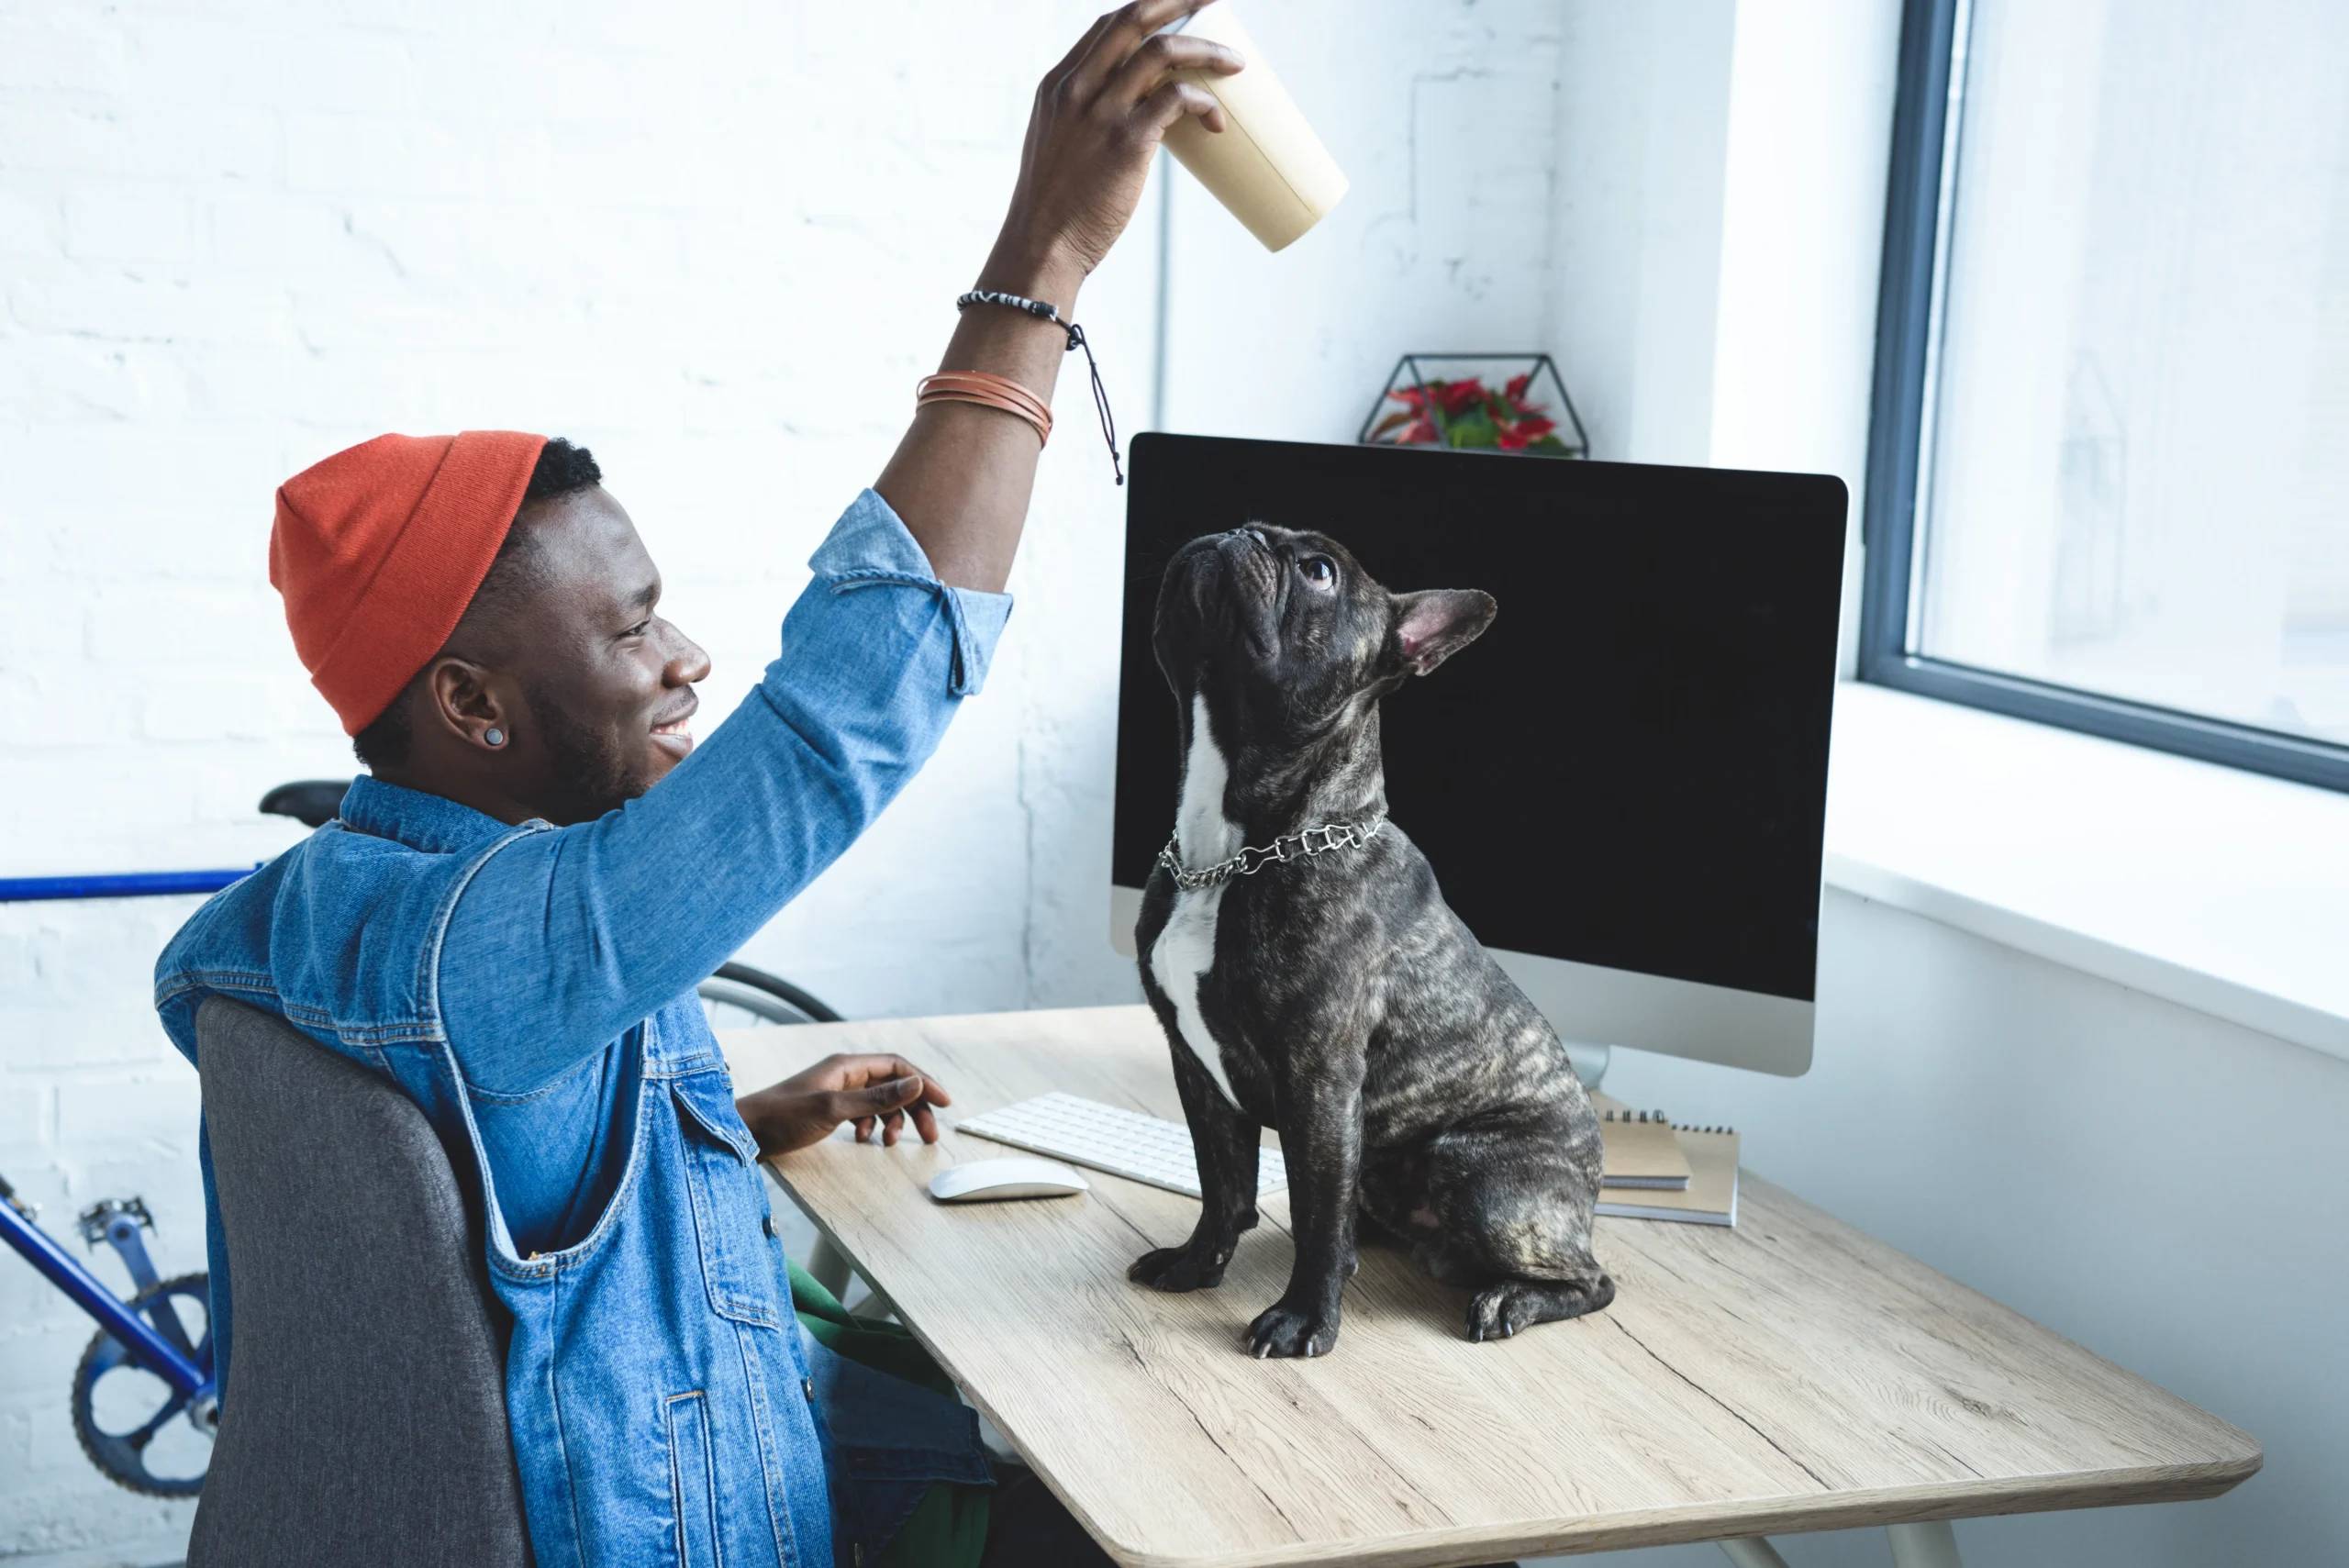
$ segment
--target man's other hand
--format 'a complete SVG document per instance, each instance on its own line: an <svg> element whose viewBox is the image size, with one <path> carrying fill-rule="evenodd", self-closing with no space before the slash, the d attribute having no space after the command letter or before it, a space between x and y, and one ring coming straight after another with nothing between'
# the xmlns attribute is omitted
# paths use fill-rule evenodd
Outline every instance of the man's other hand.
<svg viewBox="0 0 2349 1568"><path fill-rule="evenodd" d="M1038 88L1011 206L990 272L1007 280L987 286L1018 287L1017 279L1042 284L1068 266L1081 278L1099 264L1131 217L1165 128L1186 115L1198 117L1208 130L1222 132L1225 119L1214 96L1196 83L1176 80L1177 72L1204 71L1229 76L1243 68L1241 58L1223 45L1159 30L1201 8L1208 0L1138 0L1100 17Z"/></svg>
<svg viewBox="0 0 2349 1568"><path fill-rule="evenodd" d="M951 1105L951 1096L938 1081L895 1054L835 1054L785 1080L738 1099L737 1108L757 1142L763 1159L820 1142L843 1122L854 1122L859 1142L877 1138L886 1147L896 1143L908 1118L923 1142L935 1143L939 1135L932 1107Z"/></svg>

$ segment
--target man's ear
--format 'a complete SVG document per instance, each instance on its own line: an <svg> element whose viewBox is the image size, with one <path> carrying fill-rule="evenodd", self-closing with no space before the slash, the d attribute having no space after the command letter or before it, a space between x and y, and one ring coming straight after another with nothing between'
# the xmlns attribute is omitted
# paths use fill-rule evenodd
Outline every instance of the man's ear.
<svg viewBox="0 0 2349 1568"><path fill-rule="evenodd" d="M496 750L505 746L516 732L510 715L496 688L496 684L487 670L464 659L444 654L436 658L424 673L426 705L439 727L467 745ZM484 738L494 731L499 738L493 743Z"/></svg>
<svg viewBox="0 0 2349 1568"><path fill-rule="evenodd" d="M1394 596L1396 612L1390 639L1390 655L1401 670L1422 676L1482 634L1498 613L1494 597L1478 590L1431 590Z"/></svg>

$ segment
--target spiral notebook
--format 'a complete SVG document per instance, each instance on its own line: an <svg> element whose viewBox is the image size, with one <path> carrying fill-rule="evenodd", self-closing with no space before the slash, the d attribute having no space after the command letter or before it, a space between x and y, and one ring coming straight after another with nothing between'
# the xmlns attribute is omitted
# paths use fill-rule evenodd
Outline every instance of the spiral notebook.
<svg viewBox="0 0 2349 1568"><path fill-rule="evenodd" d="M1733 1128L1701 1129L1669 1127L1691 1173L1685 1189L1626 1189L1605 1180L1596 1211L1600 1218L1660 1220L1734 1227L1737 1208L1739 1139ZM1606 1117L1639 1114L1609 1096L1596 1094L1593 1098L1602 1116L1602 1134L1611 1124ZM1614 1147L1610 1141L1609 1152L1611 1166ZM1655 1125L1632 1121L1632 1127Z"/></svg>
<svg viewBox="0 0 2349 1568"><path fill-rule="evenodd" d="M1681 1191L1688 1186L1692 1170L1667 1118L1660 1112L1600 1109L1604 1150L1603 1187Z"/></svg>

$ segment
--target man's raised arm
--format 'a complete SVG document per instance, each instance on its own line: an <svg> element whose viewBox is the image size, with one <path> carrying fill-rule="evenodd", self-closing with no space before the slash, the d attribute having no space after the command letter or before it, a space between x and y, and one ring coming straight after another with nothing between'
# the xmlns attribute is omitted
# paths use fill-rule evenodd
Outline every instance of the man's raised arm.
<svg viewBox="0 0 2349 1568"><path fill-rule="evenodd" d="M1098 19L1039 87L1009 213L975 287L1053 306L1062 322L1072 319L1078 289L1129 223L1164 129L1184 115L1197 115L1210 130L1224 128L1213 96L1174 73L1204 69L1227 75L1241 68L1240 58L1220 45L1159 30L1202 7L1208 0L1137 0ZM1000 593L1008 579L1028 508L1041 440L1029 420L996 406L952 400L925 403L875 485L925 551L938 577L949 585ZM1069 339L1062 326L1010 306L985 303L966 308L941 363L941 373L1005 378L1048 405Z"/></svg>

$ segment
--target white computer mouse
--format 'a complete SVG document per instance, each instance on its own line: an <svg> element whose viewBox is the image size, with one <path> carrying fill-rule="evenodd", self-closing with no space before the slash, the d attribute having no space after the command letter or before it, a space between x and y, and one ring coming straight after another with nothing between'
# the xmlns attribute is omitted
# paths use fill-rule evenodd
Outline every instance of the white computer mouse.
<svg viewBox="0 0 2349 1568"><path fill-rule="evenodd" d="M941 1202L970 1202L1067 1195L1089 1192L1089 1183L1076 1170L1057 1162L1035 1157L1012 1157L968 1162L941 1170L930 1180L931 1195Z"/></svg>

